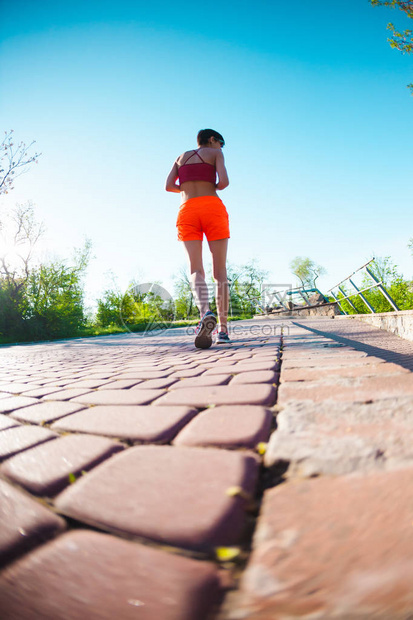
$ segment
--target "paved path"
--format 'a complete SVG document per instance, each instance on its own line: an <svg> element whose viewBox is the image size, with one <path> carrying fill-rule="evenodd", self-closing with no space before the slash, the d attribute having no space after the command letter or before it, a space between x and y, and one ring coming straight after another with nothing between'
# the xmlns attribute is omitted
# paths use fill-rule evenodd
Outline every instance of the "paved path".
<svg viewBox="0 0 413 620"><path fill-rule="evenodd" d="M136 619L161 620L327 618L413 618L413 415L413 344L353 320L249 320L233 324L233 343L204 351L193 349L193 336L183 329L148 336L132 334L0 348L0 607L4 620Z"/></svg>

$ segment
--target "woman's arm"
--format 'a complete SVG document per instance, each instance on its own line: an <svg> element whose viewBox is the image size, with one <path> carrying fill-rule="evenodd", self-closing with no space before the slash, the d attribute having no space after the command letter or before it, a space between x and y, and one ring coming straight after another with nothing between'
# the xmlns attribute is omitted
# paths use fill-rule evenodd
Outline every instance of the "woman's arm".
<svg viewBox="0 0 413 620"><path fill-rule="evenodd" d="M219 181L216 185L216 189L221 190L225 189L229 185L229 181L227 171L225 166L224 157L222 151L218 150L216 155L216 159L215 164L218 175Z"/></svg>
<svg viewBox="0 0 413 620"><path fill-rule="evenodd" d="M175 162L166 180L165 189L166 191L171 192L180 193L181 191L180 186L176 184L176 181L178 177L178 167L176 162Z"/></svg>

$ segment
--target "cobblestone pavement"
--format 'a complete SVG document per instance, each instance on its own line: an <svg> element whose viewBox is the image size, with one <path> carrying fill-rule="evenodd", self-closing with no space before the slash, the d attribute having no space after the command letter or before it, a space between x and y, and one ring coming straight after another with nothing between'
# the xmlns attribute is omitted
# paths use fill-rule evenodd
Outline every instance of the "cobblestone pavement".
<svg viewBox="0 0 413 620"><path fill-rule="evenodd" d="M407 619L413 617L413 344L354 320L287 319L233 322L232 344L199 351L192 346L193 336L182 328L149 336L132 334L27 345L0 347L0 618L7 620L62 620L119 619L160 620L330 618L345 620L354 618Z"/></svg>

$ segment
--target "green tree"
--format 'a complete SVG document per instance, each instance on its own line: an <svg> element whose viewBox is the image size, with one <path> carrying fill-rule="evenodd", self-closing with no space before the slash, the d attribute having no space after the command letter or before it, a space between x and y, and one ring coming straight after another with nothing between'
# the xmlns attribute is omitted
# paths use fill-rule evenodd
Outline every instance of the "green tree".
<svg viewBox="0 0 413 620"><path fill-rule="evenodd" d="M83 248L76 250L72 263L68 265L63 259L56 259L47 263L36 263L34 254L37 243L44 232L44 224L36 221L33 203L29 202L22 205L18 205L12 210L1 213L0 222L0 340L7 341L34 340L73 336L85 325L86 319L84 310L83 277L90 259L91 243L88 239ZM30 156L29 151L34 142L27 146L22 142L14 145L12 131L6 133L0 145L0 195L12 190L15 178L27 171L29 165L38 161L39 153Z"/></svg>
<svg viewBox="0 0 413 620"><path fill-rule="evenodd" d="M389 22L387 28L391 31L392 35L388 40L391 47L397 49L403 53L407 53L409 54L413 52L413 29L406 29L402 31L397 30L393 23ZM413 19L413 0L369 0L373 6L384 6L394 8L399 8L408 18ZM413 82L407 85L413 95Z"/></svg>
<svg viewBox="0 0 413 620"><path fill-rule="evenodd" d="M84 304L84 286L83 279L91 257L91 251L92 245L90 240L86 240L82 248L75 250L74 255L70 263L61 259L56 259L46 264L41 264L30 272L25 292L25 300L26 304L24 316L30 336L34 340L75 336L86 323Z"/></svg>
<svg viewBox="0 0 413 620"><path fill-rule="evenodd" d="M163 297L164 290L159 283L150 283L143 285L133 282L124 294L114 282L111 287L105 290L102 298L98 300L98 307L96 319L98 325L103 327L114 325L127 328L132 331L145 325L155 328L158 324L162 324L173 320L175 316L175 307L172 299L167 299Z"/></svg>
<svg viewBox="0 0 413 620"><path fill-rule="evenodd" d="M44 224L36 221L33 203L29 203L17 205L14 209L2 213L0 224L0 339L18 339L26 337L27 327L25 320L27 309L26 287L34 262L34 254L37 243L44 232Z"/></svg>
<svg viewBox="0 0 413 620"><path fill-rule="evenodd" d="M84 248L77 250L70 265L60 258L46 263L36 262L34 253L36 245L44 230L43 224L36 221L33 204L28 203L17 207L3 216L0 237L0 340L5 341L17 341L46 339L76 335L85 322L83 291L83 277L90 258L91 242L86 240Z"/></svg>
<svg viewBox="0 0 413 620"><path fill-rule="evenodd" d="M261 306L262 300L262 286L268 276L268 272L260 267L257 259L252 259L243 265L239 266L229 264L227 268L228 279L230 295L230 309L229 307L230 316L253 316Z"/></svg>
<svg viewBox="0 0 413 620"><path fill-rule="evenodd" d="M103 297L97 300L97 308L96 321L99 326L104 327L113 325L122 326L122 318L121 309L124 296L118 291L111 289L106 289L103 294Z"/></svg>
<svg viewBox="0 0 413 620"><path fill-rule="evenodd" d="M316 288L316 281L318 277L325 274L326 272L325 268L320 265L316 264L313 260L308 257L296 256L290 263L290 267L292 272L300 281L303 288Z"/></svg>
<svg viewBox="0 0 413 620"><path fill-rule="evenodd" d="M175 309L173 300L169 293L163 288L159 282L147 283L142 284L132 283L128 291L135 303L135 316L139 322L152 323L155 327L157 323L162 323L166 321L170 321L174 319Z"/></svg>
<svg viewBox="0 0 413 620"><path fill-rule="evenodd" d="M174 277L175 282L174 287L176 318L185 320L198 318L199 314L192 294L191 282L186 268L182 267L178 275Z"/></svg>

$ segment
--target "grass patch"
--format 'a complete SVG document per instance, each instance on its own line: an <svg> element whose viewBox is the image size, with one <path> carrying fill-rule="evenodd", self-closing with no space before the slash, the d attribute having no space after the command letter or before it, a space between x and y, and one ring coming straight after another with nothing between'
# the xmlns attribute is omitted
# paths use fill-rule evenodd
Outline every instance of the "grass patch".
<svg viewBox="0 0 413 620"><path fill-rule="evenodd" d="M124 333L141 333L147 331L154 331L158 329L172 329L198 325L199 319L191 319L189 320L183 320L168 322L162 322L158 323L152 322L143 322L132 325L127 329L115 324L103 327L95 325L88 325L78 331L70 336L62 336L48 339L33 341L35 340L25 340L17 341L0 335L0 345L7 345L38 342L46 342L78 338L86 338L91 337L112 335ZM252 318L252 315L242 315L240 316L228 317L228 321L246 320Z"/></svg>

